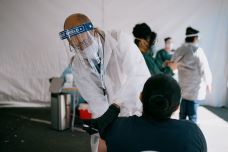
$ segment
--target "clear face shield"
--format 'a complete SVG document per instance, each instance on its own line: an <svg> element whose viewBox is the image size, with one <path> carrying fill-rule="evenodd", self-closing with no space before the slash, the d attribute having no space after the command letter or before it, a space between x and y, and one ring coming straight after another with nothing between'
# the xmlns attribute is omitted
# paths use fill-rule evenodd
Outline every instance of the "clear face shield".
<svg viewBox="0 0 228 152"><path fill-rule="evenodd" d="M99 51L102 47L101 42L99 36L95 36L94 29L94 28L91 22L76 26L70 29L65 30L59 33L61 39L64 40L65 47L67 50L68 54L71 54L68 56L77 56L82 64L85 64L85 60L86 60L90 63L91 62L96 65L97 63L98 65L101 61L99 55Z"/></svg>
<svg viewBox="0 0 228 152"><path fill-rule="evenodd" d="M200 34L198 33L194 34L192 34L186 35L186 38L191 37L195 37L195 40L194 45L198 47L200 42Z"/></svg>

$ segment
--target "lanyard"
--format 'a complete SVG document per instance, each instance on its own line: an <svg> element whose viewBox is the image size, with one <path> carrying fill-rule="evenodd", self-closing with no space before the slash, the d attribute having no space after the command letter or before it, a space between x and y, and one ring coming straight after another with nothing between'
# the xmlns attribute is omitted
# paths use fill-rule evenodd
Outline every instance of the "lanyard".
<svg viewBox="0 0 228 152"><path fill-rule="evenodd" d="M80 61L84 66L87 70L88 69L100 79L102 87L103 92L105 96L107 95L106 90L104 79L105 72L104 71L104 51L103 47L100 47L98 52L99 54L100 59L101 57L100 62L100 73L97 69L93 61L89 59L88 58L89 65L90 63L91 68L87 66L86 65L86 64L83 58L78 49L75 49L77 53L76 53ZM100 45L98 46L102 46L101 43L100 37L98 42Z"/></svg>
<svg viewBox="0 0 228 152"><path fill-rule="evenodd" d="M104 52L103 47L100 47L98 53L99 53L100 61L100 72L98 71L94 63L94 62L89 59L88 58L89 63L92 68L91 70L92 72L93 73L98 76L102 84L102 88L104 92L104 94L106 94L105 91L106 89L104 81ZM99 43L101 44L101 42L99 38ZM103 45L99 45L101 46Z"/></svg>

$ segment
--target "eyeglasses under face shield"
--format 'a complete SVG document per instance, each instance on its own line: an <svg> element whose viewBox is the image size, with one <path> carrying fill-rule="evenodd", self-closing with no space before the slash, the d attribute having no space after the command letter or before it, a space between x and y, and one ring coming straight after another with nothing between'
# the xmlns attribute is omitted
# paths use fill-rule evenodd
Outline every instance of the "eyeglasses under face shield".
<svg viewBox="0 0 228 152"><path fill-rule="evenodd" d="M92 41L91 32L94 28L93 24L90 22L84 24L77 26L76 26L70 29L67 29L59 33L59 35L62 40L67 39L72 47L82 50L86 48L87 47L92 44Z"/></svg>
<svg viewBox="0 0 228 152"><path fill-rule="evenodd" d="M92 23L90 22L89 22L78 26L76 26L70 29L67 29L59 33L60 38L65 41L64 44L69 44L69 47L67 47L71 50L66 52L72 52L72 50L74 50L73 52L76 53L80 60L81 61L84 63L83 59L87 58L85 59L96 61L99 65L100 61L100 60L98 56L98 52L99 48L103 48L101 46L100 39L94 36L94 27Z"/></svg>

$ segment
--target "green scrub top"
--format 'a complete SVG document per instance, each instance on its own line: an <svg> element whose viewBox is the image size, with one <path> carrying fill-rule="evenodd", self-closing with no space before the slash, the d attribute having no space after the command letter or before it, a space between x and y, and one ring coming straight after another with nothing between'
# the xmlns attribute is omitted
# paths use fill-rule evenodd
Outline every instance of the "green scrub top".
<svg viewBox="0 0 228 152"><path fill-rule="evenodd" d="M157 65L155 58L154 59L150 51L145 52L147 53L142 53L148 68L151 74L151 75L160 74L162 73Z"/></svg>
<svg viewBox="0 0 228 152"><path fill-rule="evenodd" d="M163 73L171 75L175 75L174 74L171 68L166 66L164 66L164 62L168 60L170 61L172 57L172 54L168 53L166 50L162 49L158 51L156 55L156 62L158 66L158 67Z"/></svg>

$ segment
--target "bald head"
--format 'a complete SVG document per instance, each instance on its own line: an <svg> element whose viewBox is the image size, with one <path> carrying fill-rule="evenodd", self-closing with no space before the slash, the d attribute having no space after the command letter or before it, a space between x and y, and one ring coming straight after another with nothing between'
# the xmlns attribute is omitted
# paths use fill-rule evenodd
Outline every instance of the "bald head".
<svg viewBox="0 0 228 152"><path fill-rule="evenodd" d="M73 28L73 27L84 24L85 23L91 22L91 21L86 15L78 13L74 14L73 14L66 18L64 25L64 30Z"/></svg>

